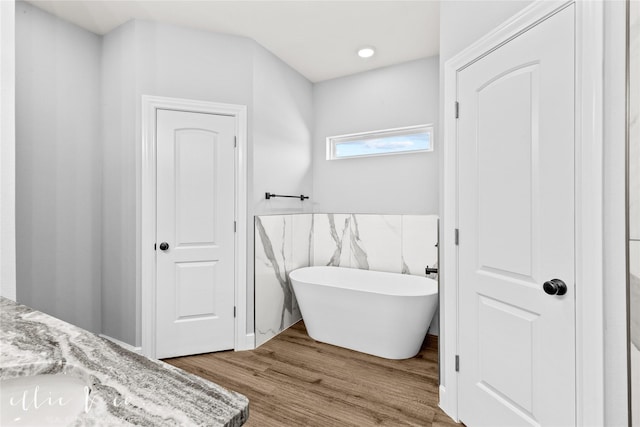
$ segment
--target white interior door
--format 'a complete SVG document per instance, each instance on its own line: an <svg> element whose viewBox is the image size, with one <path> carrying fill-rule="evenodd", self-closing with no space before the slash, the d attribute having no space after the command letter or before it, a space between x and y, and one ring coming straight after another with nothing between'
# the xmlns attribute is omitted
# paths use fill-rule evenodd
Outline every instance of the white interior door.
<svg viewBox="0 0 640 427"><path fill-rule="evenodd" d="M156 357L162 358L232 349L234 345L234 139L235 121L233 117L209 114L164 110L157 111L157 217L156 286L157 290L156 309Z"/></svg>
<svg viewBox="0 0 640 427"><path fill-rule="evenodd" d="M459 314L459 416L467 426L575 426L574 219L574 9L571 5L483 57L458 73L458 96L459 104L458 134ZM548 294L542 285L552 279L561 279L566 285L566 293ZM548 291L554 293L554 284L547 284Z"/></svg>

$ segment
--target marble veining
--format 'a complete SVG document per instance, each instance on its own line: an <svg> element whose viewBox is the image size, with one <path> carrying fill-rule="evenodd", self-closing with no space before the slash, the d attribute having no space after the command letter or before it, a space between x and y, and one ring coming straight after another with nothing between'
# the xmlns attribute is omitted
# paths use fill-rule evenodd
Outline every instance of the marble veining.
<svg viewBox="0 0 640 427"><path fill-rule="evenodd" d="M313 253L313 261L312 265L343 266L348 265L350 256L351 246L350 240L351 232L351 215L338 214L314 215L314 226L313 233L314 239L311 246ZM319 251L317 248L323 248ZM318 232L321 230L325 232Z"/></svg>
<svg viewBox="0 0 640 427"><path fill-rule="evenodd" d="M423 275L425 266L437 267L438 218L434 215L387 215L365 214L314 214L313 249L313 266L337 266L418 275ZM435 274L430 278L438 278Z"/></svg>
<svg viewBox="0 0 640 427"><path fill-rule="evenodd" d="M292 290L289 273L298 268L310 266L336 266L416 275L423 276L425 266L437 267L438 217L433 215L328 214L292 214L259 216L255 217L255 318L256 346L260 345L301 319L298 303ZM435 280L438 275L430 275Z"/></svg>
<svg viewBox="0 0 640 427"><path fill-rule="evenodd" d="M369 270L368 257L361 240L360 233L358 225L358 221L356 215L352 215L353 220L353 224L351 230L351 234L350 239L352 259L353 260L352 267Z"/></svg>
<svg viewBox="0 0 640 427"><path fill-rule="evenodd" d="M402 215L370 215L352 214L353 222L357 224L357 234L352 232L352 258L351 267L355 268L386 272L402 273L401 234ZM356 226L351 230L356 232Z"/></svg>
<svg viewBox="0 0 640 427"><path fill-rule="evenodd" d="M64 374L78 377L88 384L90 391L85 409L73 425L78 426L121 426L126 425L149 426L242 426L248 418L248 398L160 361L152 360L127 350L118 345L70 324L7 299L0 297L0 379L8 379L23 376L43 374Z"/></svg>
<svg viewBox="0 0 640 427"><path fill-rule="evenodd" d="M256 227L266 258L270 261L269 265L273 268L275 277L282 291L284 303L282 307L278 329L282 330L284 327L285 315L288 311L290 315L293 311L293 294L286 270L285 244L286 240L285 232L286 228L286 219L282 218L283 225L282 230L282 236L280 248L281 263L277 260L271 240L267 234L260 218L256 218Z"/></svg>
<svg viewBox="0 0 640 427"><path fill-rule="evenodd" d="M299 214L297 215L279 215L261 216L255 218L255 296L256 300L255 319L256 346L260 345L301 319L300 310L291 286L289 272L301 267L310 265L312 258L313 224L313 214Z"/></svg>

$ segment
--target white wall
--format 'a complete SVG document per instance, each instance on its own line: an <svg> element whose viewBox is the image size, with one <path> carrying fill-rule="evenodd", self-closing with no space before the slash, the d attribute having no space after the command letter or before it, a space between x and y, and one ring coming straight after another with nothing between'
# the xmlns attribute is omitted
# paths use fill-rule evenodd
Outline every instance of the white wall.
<svg viewBox="0 0 640 427"><path fill-rule="evenodd" d="M195 30L145 21L136 21L137 76L136 101L136 109L139 118L141 95L151 95L201 100L213 102L247 105L249 114L248 149L250 157L254 142L251 120L253 109L253 54L255 42L246 38ZM252 295L253 287L253 276L247 273L248 295ZM253 306L249 307L247 323L253 330ZM247 230L253 230L253 219L248 215ZM140 328L138 325L136 339L136 346L140 344ZM141 146L140 132L137 132L136 148ZM140 319L140 304L137 304L137 318ZM249 182L251 178L251 167L249 163ZM140 129L139 119L135 129ZM139 278L137 289L141 289ZM140 152L135 155L140 160ZM140 182L135 185L140 189Z"/></svg>
<svg viewBox="0 0 640 427"><path fill-rule="evenodd" d="M254 103L252 124L254 145L252 161L253 169L251 204L255 215L310 212L312 207L310 202L291 199L265 199L265 192L292 195L310 195L313 189L312 178L312 169L313 87L312 83L268 51L256 44L254 51L253 86L254 92Z"/></svg>
<svg viewBox="0 0 640 427"><path fill-rule="evenodd" d="M15 2L10 0L0 2L0 192L1 196L0 203L0 295L15 300L16 296L16 260L15 237Z"/></svg>
<svg viewBox="0 0 640 427"><path fill-rule="evenodd" d="M438 209L438 143L433 152L332 161L326 160L326 137L336 135L430 123L435 124L435 134L438 135L438 57L432 57L318 83L314 87L315 130L313 144L313 203L315 212L337 213L341 212L364 213L413 214L436 213Z"/></svg>
<svg viewBox="0 0 640 427"><path fill-rule="evenodd" d="M129 22L104 36L104 55L103 59L105 104L104 181L105 189L102 214L105 225L103 248L103 334L136 346L141 345L141 317L139 256L140 252L140 211L137 203L140 193L140 183L137 170L141 157L141 94L247 105L251 111L252 97L252 41L244 38L217 34L138 20Z"/></svg>
<svg viewBox="0 0 640 427"><path fill-rule="evenodd" d="M133 345L140 345L136 334L139 329L139 289L136 271L136 162L136 86L135 22L131 21L113 30L102 38L102 207L100 215L102 224L101 245L101 259L102 263L101 290L102 333Z"/></svg>
<svg viewBox="0 0 640 427"><path fill-rule="evenodd" d="M273 198L267 201L264 195L267 192L279 194L294 195L303 194L311 196L313 188L312 171L313 85L308 80L261 46L255 44L253 51L253 112L251 122L253 141L248 160L250 173L248 191L249 206L248 211L247 245L248 259L247 269L248 285L248 295L254 295L254 233L255 229L253 225L254 215L312 212L312 199L303 201L283 198ZM247 308L248 312L247 327L252 332L254 328L254 298L250 298Z"/></svg>
<svg viewBox="0 0 640 427"><path fill-rule="evenodd" d="M18 301L94 332L101 331L100 302L100 233L101 180L100 141L100 37L56 18L45 12L21 1L16 3L16 226L17 248L17 291Z"/></svg>
<svg viewBox="0 0 640 427"><path fill-rule="evenodd" d="M92 193L91 203L82 205L81 209L93 209L93 246L82 253L93 260L94 277L88 286L94 293L98 282L95 298L81 295L87 290L77 283L79 298L87 298L103 334L136 346L140 344L140 274L138 270L140 215L137 203L141 188L135 171L140 161L140 96L144 94L248 105L249 111L248 183L248 258L253 259L253 214L308 212L313 211L312 138L314 118L313 85L279 59L249 39L142 21L130 21L102 37L94 36L24 3L24 8L52 20L57 26L70 32L64 46L74 46L85 35L94 41L95 52L88 56L78 49L79 56L89 58L99 67L89 73L102 97L85 90L69 91L73 97L91 96L97 103L90 107L76 100L75 122L57 122L58 116L48 114L46 126L31 127L30 132L44 132L57 126L64 132L78 132L85 128L101 130L103 140L98 152L77 151L70 160L91 169L91 177L64 184L76 198L83 195L72 186L98 185ZM428 95L435 93L437 59L432 58L372 72L353 80L374 89L373 98L382 105L375 115L359 114L363 129L400 126L435 121L436 106ZM33 60L47 61L57 68L71 67L76 74L61 74L82 83L81 68L64 54L43 43L46 52L33 52ZM398 171L405 171L407 161L417 173L417 180L430 183L423 188L438 188L431 176L438 174L434 167L421 171L422 162L431 155L400 156L395 163ZM311 201L279 199L264 200L266 191L279 193L312 195ZM421 213L436 209L423 200L414 207L395 207L384 212ZM46 68L40 67L32 82L47 91L59 84L47 79ZM48 204L52 193L46 185L56 181L51 179L43 186L38 182L31 185L43 193L33 198L32 203ZM361 111L371 99L355 93L351 103ZM49 104L70 97L65 93L46 93ZM38 224L25 223L21 240L28 242L28 235ZM249 295L253 295L253 268L251 264L247 274ZM22 254L38 253L34 244L23 243ZM249 301L247 325L253 329L253 301ZM25 27L24 34L46 28L48 35L57 34L48 27ZM46 162L44 171L59 168L65 161ZM25 152L25 163L37 160L40 152ZM61 263L48 257L44 267L50 270ZM66 142L57 142L47 146L53 152ZM25 285L24 294L39 298ZM410 196L404 202L414 203L420 197ZM373 206L362 211L379 212L379 206ZM334 81L344 89L351 83ZM51 240L59 234L48 228ZM23 274L32 274L25 265ZM59 39L51 36L48 43Z"/></svg>
<svg viewBox="0 0 640 427"><path fill-rule="evenodd" d="M138 94L144 94L218 102L242 104L252 106L252 55L254 42L247 38L220 34L146 21L135 21L136 33L136 50L137 88Z"/></svg>
<svg viewBox="0 0 640 427"><path fill-rule="evenodd" d="M141 343L139 248L139 206L140 184L136 173L140 160L140 98L143 94L247 105L249 112L249 168L248 257L253 260L253 214L310 210L312 205L286 201L264 202L264 192L312 192L311 171L312 84L252 40L143 21L130 21L101 38L25 3L19 3L18 18L18 70L22 77L18 83L19 191L19 299L27 304L91 330L136 346ZM247 272L249 296L253 294L253 266ZM251 298L247 320L251 333L253 328L253 302Z"/></svg>
<svg viewBox="0 0 640 427"><path fill-rule="evenodd" d="M311 83L254 42L245 38L201 31L144 21L132 21L104 36L103 63L105 104L104 185L103 217L105 225L103 251L103 312L104 334L137 346L141 341L140 273L136 268L136 260L143 248L138 248L140 213L136 201L140 192L140 182L136 180L136 166L140 161L140 98L142 94L246 105L249 111L248 177L249 188L254 190L248 196L248 259L253 261L253 214L306 209L295 204L267 203L262 202L265 191L311 191L310 135L312 118ZM248 309L248 333L253 332L253 301L251 297ZM253 265L247 271L248 295L253 295Z"/></svg>
<svg viewBox="0 0 640 427"><path fill-rule="evenodd" d="M501 0L493 1L471 0L442 0L440 8L440 57L442 64L496 27L531 3L533 0L511 0L507 1Z"/></svg>
<svg viewBox="0 0 640 427"><path fill-rule="evenodd" d="M85 257L91 257L98 272L90 286L99 290L95 298L87 297L104 334L133 345L140 345L140 274L138 270L140 213L136 202L141 191L135 172L140 160L140 96L144 94L240 104L249 106L249 134L248 257L253 260L253 214L312 212L315 200L312 171L314 109L312 84L269 52L249 39L142 21L130 21L101 38L56 20L56 26L87 35L97 43L98 69L92 72L103 98L96 96L98 109L75 102L80 108L74 114L85 126L101 128L103 140L98 153L76 152L73 160L92 169L92 179L79 179L74 185L102 184L93 193L92 203L82 206L95 211L92 217L97 224L93 237L94 247L85 251ZM354 115L339 132L353 131L350 124L357 120L360 131L437 121L437 106L432 95L437 92L437 58L430 58L330 82L320 91L322 99L345 104L348 98L353 111L370 110L371 100L380 106L375 113ZM388 158L383 164L408 175L396 181L396 186L411 180L427 183L420 189L428 198L407 192L395 202L374 197L375 205L363 206L366 196L359 188L360 206L344 204L338 210L358 212L423 213L436 210L437 169L429 165L430 153ZM44 58L56 67L79 67L55 49L47 48L47 52L34 53L34 58ZM312 195L311 201L279 199L264 200L266 191L279 193ZM57 126L67 132L79 130L68 122L58 123L53 115L48 115L47 129ZM34 82L50 89L56 85L39 75L34 77ZM373 158L373 170L366 167L360 171L380 178L376 167L380 163ZM249 295L253 295L253 268L251 264L247 274ZM254 309L250 300L247 323L252 330ZM51 192L34 197L35 203L46 203ZM52 104L67 94L51 93L47 97ZM23 255L38 251L33 245L24 244ZM397 188L383 180L389 194L398 194ZM57 159L45 166L55 168L66 163ZM25 222L23 238L35 225ZM54 19L25 3L23 7ZM340 92L350 87L352 97L345 97ZM24 161L32 161L37 153L29 152ZM49 145L49 150L57 150L63 142ZM76 91L72 95L80 97L92 92ZM54 262L48 257L47 269L54 269ZM78 40L65 40L65 45L72 46ZM45 127L37 126L30 131L42 132ZM34 31L33 27L24 27L24 33ZM88 163L82 161L88 154L92 160ZM76 73L71 80L83 81ZM87 291L78 284L79 294ZM102 159L94 165L96 154ZM87 58L96 59L95 52ZM31 294L27 285L24 292Z"/></svg>

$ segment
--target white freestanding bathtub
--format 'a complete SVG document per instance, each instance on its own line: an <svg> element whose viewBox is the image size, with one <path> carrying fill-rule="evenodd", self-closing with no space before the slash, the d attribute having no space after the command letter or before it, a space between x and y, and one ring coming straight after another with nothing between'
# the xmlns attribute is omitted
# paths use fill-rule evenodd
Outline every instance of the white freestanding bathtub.
<svg viewBox="0 0 640 427"><path fill-rule="evenodd" d="M315 340L390 359L404 359L413 357L419 352L437 306L438 296L437 281L425 277L338 267L306 267L291 272L290 277L308 333Z"/></svg>

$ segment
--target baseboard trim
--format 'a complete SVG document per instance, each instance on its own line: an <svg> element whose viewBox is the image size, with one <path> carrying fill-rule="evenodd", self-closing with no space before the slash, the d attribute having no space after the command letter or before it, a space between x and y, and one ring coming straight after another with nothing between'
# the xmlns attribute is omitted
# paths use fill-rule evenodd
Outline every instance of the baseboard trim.
<svg viewBox="0 0 640 427"><path fill-rule="evenodd" d="M447 394L447 390L445 386L441 385L439 387L439 397L440 397L438 406L455 422L459 422L459 419L457 417L457 406L454 400L458 396L451 396Z"/></svg>
<svg viewBox="0 0 640 427"><path fill-rule="evenodd" d="M255 335L254 333L250 333L241 338L237 341L237 346L234 351L240 351L253 350L256 348L255 341Z"/></svg>
<svg viewBox="0 0 640 427"><path fill-rule="evenodd" d="M103 334L99 334L100 337L110 341L122 347L127 350L138 354L142 354L142 347L136 347L111 337Z"/></svg>

